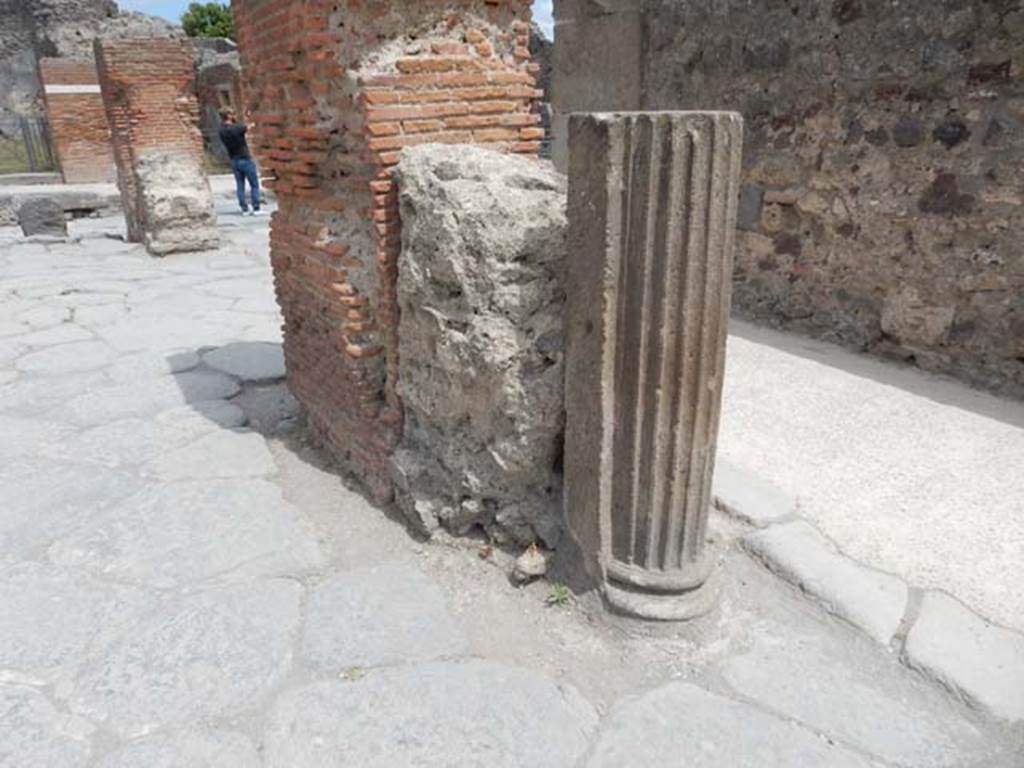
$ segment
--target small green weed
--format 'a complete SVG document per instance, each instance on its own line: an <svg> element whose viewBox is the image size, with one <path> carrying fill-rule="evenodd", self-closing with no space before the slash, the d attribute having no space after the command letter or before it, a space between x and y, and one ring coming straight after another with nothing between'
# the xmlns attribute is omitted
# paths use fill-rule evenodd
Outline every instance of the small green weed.
<svg viewBox="0 0 1024 768"><path fill-rule="evenodd" d="M551 587L545 600L545 604L549 606L563 606L569 604L572 600L572 594L568 587L563 584L555 583Z"/></svg>

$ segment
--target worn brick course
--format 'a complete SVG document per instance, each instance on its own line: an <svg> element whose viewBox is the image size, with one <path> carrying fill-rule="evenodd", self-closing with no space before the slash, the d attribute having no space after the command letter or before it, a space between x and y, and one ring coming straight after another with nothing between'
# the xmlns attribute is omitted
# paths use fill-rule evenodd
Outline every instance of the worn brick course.
<svg viewBox="0 0 1024 768"><path fill-rule="evenodd" d="M423 0L415 3L311 0L233 0L252 139L266 175L271 176L280 206L272 221L271 248L277 293L285 318L285 350L291 388L307 410L311 428L350 469L363 477L370 491L381 500L391 494L388 460L401 429L401 406L396 395L397 351L396 263L402 242L397 197L390 175L403 147L427 143L476 143L511 152L536 154L534 66L528 59L530 0Z"/></svg>
<svg viewBox="0 0 1024 768"><path fill-rule="evenodd" d="M114 179L114 161L109 127L101 95L94 61L87 59L69 59L43 58L38 63L52 138L57 153L64 183L108 182Z"/></svg>
<svg viewBox="0 0 1024 768"><path fill-rule="evenodd" d="M129 240L145 243L151 252L160 255L179 250L197 250L215 245L217 239L211 197L205 172L202 140L198 125L198 106L195 94L192 48L186 40L170 38L129 38L113 40L96 39L95 46L97 69L109 125Z"/></svg>

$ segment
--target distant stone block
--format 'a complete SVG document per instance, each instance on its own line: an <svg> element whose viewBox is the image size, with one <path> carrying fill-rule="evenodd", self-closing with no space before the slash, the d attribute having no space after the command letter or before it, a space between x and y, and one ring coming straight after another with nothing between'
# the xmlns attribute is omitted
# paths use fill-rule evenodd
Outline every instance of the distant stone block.
<svg viewBox="0 0 1024 768"><path fill-rule="evenodd" d="M63 207L56 201L48 198L38 198L23 202L18 210L18 222L25 236L43 235L47 236L66 237L68 233Z"/></svg>

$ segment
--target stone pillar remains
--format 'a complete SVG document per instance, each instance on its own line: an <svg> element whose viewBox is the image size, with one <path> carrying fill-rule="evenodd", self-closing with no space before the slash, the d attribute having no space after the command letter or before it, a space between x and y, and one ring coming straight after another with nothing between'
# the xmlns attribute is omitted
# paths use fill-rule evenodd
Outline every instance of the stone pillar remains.
<svg viewBox="0 0 1024 768"><path fill-rule="evenodd" d="M551 86L552 126L552 158L558 170L566 174L569 160L568 133L569 114L576 112L641 110L643 90L642 64L645 52L643 0L557 0L553 6L558 41L554 48L554 69Z"/></svg>
<svg viewBox="0 0 1024 768"><path fill-rule="evenodd" d="M91 59L45 58L38 61L50 131L56 150L64 183L107 182L113 180L115 174L110 132L96 71L95 61Z"/></svg>
<svg viewBox="0 0 1024 768"><path fill-rule="evenodd" d="M565 481L567 521L591 575L602 580L605 597L615 610L645 618L676 621L702 614L714 604L716 552L706 545L706 528L721 400L742 142L742 120L737 113L713 112L575 114L570 120L569 232Z"/></svg>
<svg viewBox="0 0 1024 768"><path fill-rule="evenodd" d="M537 94L528 48L530 0L265 0L233 0L242 65L242 87L264 176L272 177L279 205L271 224L271 255L277 294L285 320L285 351L290 387L307 412L310 427L347 469L358 474L378 500L392 496L390 458L401 430L401 409L395 389L397 374L397 262L401 243L397 196L390 176L404 146L431 143L472 143L529 155L538 153L543 132L530 108Z"/></svg>
<svg viewBox="0 0 1024 768"><path fill-rule="evenodd" d="M96 39L95 46L97 68L110 129L118 179L130 242L143 242L151 254L161 256L176 252L201 250L218 246L218 238L212 196L205 170L202 139L198 127L198 109L194 91L192 49L187 41L173 38L126 38L114 40Z"/></svg>

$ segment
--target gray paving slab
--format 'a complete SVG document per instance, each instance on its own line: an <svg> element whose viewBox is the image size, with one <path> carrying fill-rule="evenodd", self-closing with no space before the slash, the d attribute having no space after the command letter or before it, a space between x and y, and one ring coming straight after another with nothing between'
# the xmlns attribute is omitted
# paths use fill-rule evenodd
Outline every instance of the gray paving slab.
<svg viewBox="0 0 1024 768"><path fill-rule="evenodd" d="M531 671L485 661L431 663L372 671L359 680L316 683L283 693L267 718L264 734L266 768L393 768L397 766L458 766L462 768L563 768L574 765L581 757L598 722L594 708L569 686L553 684L547 677Z"/></svg>
<svg viewBox="0 0 1024 768"><path fill-rule="evenodd" d="M0 458L9 458L39 455L45 452L49 446L64 444L76 434L77 430L69 425L37 418L23 418L6 414L0 414L0 433L3 437L0 441Z"/></svg>
<svg viewBox="0 0 1024 768"><path fill-rule="evenodd" d="M738 694L766 709L821 733L828 734L831 739L898 765L911 765L917 768L959 767L984 763L993 748L983 734L942 694L911 673L899 674L896 659L878 658L870 641L864 640L865 647L852 642L839 643L822 635L810 635L785 627L768 625L748 651L734 656L722 664L722 676Z"/></svg>
<svg viewBox="0 0 1024 768"><path fill-rule="evenodd" d="M244 412L235 405L223 400L197 402L164 411L154 417L121 419L94 427L76 430L65 425L57 425L46 432L40 429L40 439L26 443L35 454L71 461L102 464L111 468L145 464L222 428L239 427L247 421ZM0 427L5 422L0 417Z"/></svg>
<svg viewBox="0 0 1024 768"><path fill-rule="evenodd" d="M104 343L96 341L83 341L76 343L69 343L43 349L20 356L15 364L17 369L23 372L48 375L59 375L71 372L101 368L115 359L115 352Z"/></svg>
<svg viewBox="0 0 1024 768"><path fill-rule="evenodd" d="M166 481L203 478L264 477L277 471L273 458L262 436L252 432L217 429L181 447L169 451L153 459L143 468L144 472Z"/></svg>
<svg viewBox="0 0 1024 768"><path fill-rule="evenodd" d="M122 738L138 737L159 728L188 725L256 706L285 679L291 667L293 642L298 628L302 588L291 580L268 580L175 596L156 601L129 626L101 627L91 643L88 656L67 697L70 710L96 722Z"/></svg>
<svg viewBox="0 0 1024 768"><path fill-rule="evenodd" d="M402 563L353 570L337 574L312 589L308 597L302 643L303 657L317 669L336 673L355 667L370 667L459 656L467 652L467 642L449 612L440 589L414 565Z"/></svg>
<svg viewBox="0 0 1024 768"><path fill-rule="evenodd" d="M100 759L96 764L96 768L261 768L260 756L250 738L240 733L212 730L184 730L147 737L131 742Z"/></svg>
<svg viewBox="0 0 1024 768"><path fill-rule="evenodd" d="M992 624L971 611L954 598L941 592L929 591L924 596L918 617L909 631L903 653L904 660L913 667L940 681L972 704L1004 720L1024 721L1024 635Z"/></svg>
<svg viewBox="0 0 1024 768"><path fill-rule="evenodd" d="M238 478L152 483L103 514L92 516L51 545L47 554L53 562L118 579L162 587L174 587L218 577L249 579L258 575L279 575L304 572L322 565L323 560L314 530L292 505L283 499L279 486L261 479Z"/></svg>
<svg viewBox="0 0 1024 768"><path fill-rule="evenodd" d="M92 732L96 729L81 718L71 717L60 711L40 692L27 686L11 685L0 682L0 768L27 768L31 766L44 766L48 768L85 768L90 760Z"/></svg>
<svg viewBox="0 0 1024 768"><path fill-rule="evenodd" d="M743 546L770 569L814 598L830 612L850 622L884 645L890 644L905 615L909 592L907 585L897 578L860 565L836 550L833 544L805 521L796 521L773 526L747 536Z"/></svg>
<svg viewBox="0 0 1024 768"><path fill-rule="evenodd" d="M831 742L812 730L748 704L717 695L687 682L674 682L649 692L622 699L607 717L585 764L587 768L647 768L651 766L678 766L688 768L825 768L868 768L877 764L862 754Z"/></svg>
<svg viewBox="0 0 1024 768"><path fill-rule="evenodd" d="M92 465L53 461L32 457L0 461L0 563L11 562L43 557L48 546L57 538L139 490L142 484L138 477Z"/></svg>
<svg viewBox="0 0 1024 768"><path fill-rule="evenodd" d="M103 582L79 571L37 562L23 562L0 571L0 663L0 679L7 678L40 685L57 682L72 675L82 663L91 639L98 625L114 626L125 623L143 604L147 594L136 588Z"/></svg>
<svg viewBox="0 0 1024 768"><path fill-rule="evenodd" d="M265 383L283 379L286 374L283 350L280 344L261 342L237 342L222 346L203 355L203 361L209 366L247 382Z"/></svg>
<svg viewBox="0 0 1024 768"><path fill-rule="evenodd" d="M55 414L74 423L85 426L98 425L112 420L137 416L147 416L195 401L205 401L232 397L240 391L238 383L232 378L216 372L200 371L189 371L172 376L160 378L141 387L136 383L126 383L86 392L70 399Z"/></svg>

